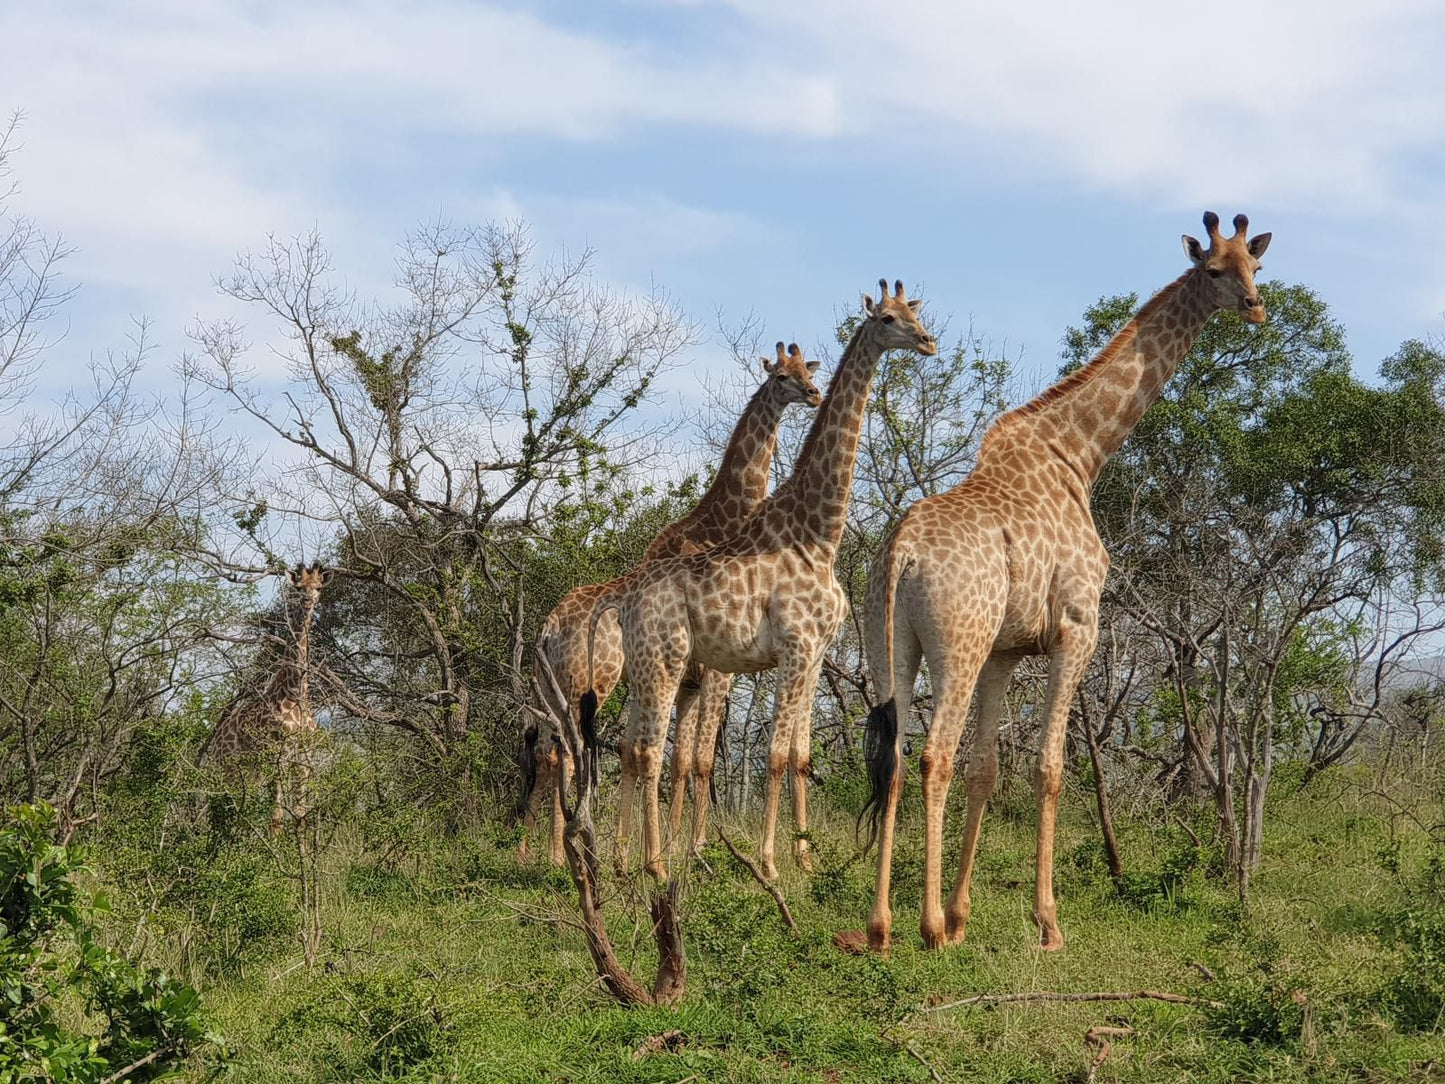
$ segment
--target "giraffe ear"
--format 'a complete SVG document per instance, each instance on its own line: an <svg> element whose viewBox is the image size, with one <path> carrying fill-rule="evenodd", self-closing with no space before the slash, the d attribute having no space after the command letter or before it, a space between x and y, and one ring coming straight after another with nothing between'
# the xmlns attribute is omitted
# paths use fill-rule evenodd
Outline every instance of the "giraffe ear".
<svg viewBox="0 0 1445 1084"><path fill-rule="evenodd" d="M320 579L322 586L329 584L335 575L335 570L331 568L325 568L321 570Z"/></svg>
<svg viewBox="0 0 1445 1084"><path fill-rule="evenodd" d="M815 372L820 368L821 361L816 359L806 363L807 370L811 373Z"/></svg>
<svg viewBox="0 0 1445 1084"><path fill-rule="evenodd" d="M297 570L287 569L283 572L287 581L293 588L299 587L300 579Z"/></svg>
<svg viewBox="0 0 1445 1084"><path fill-rule="evenodd" d="M1248 245L1248 249L1251 255L1257 259L1262 255L1268 247L1273 233L1267 232L1257 236L1249 241Z"/></svg>
<svg viewBox="0 0 1445 1084"><path fill-rule="evenodd" d="M918 312L921 307L923 302L922 299L912 299L907 302L909 308L914 312Z"/></svg>
<svg viewBox="0 0 1445 1084"><path fill-rule="evenodd" d="M871 316L875 310L875 304L871 296L864 292L861 296L863 307L866 313Z"/></svg>
<svg viewBox="0 0 1445 1084"><path fill-rule="evenodd" d="M760 360L764 371L770 375L775 371L775 366L771 359L763 356Z"/></svg>
<svg viewBox="0 0 1445 1084"><path fill-rule="evenodd" d="M1187 234L1182 236L1182 244L1187 256L1195 267L1202 266L1205 260L1205 253L1199 241L1195 238Z"/></svg>

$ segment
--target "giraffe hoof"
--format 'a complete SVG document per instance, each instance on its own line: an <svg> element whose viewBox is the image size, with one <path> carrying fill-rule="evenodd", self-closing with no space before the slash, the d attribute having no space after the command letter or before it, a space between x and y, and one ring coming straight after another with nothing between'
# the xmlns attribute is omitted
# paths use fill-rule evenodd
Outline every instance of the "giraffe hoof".
<svg viewBox="0 0 1445 1084"><path fill-rule="evenodd" d="M1050 929L1046 927L1042 932L1039 946L1042 951L1049 952L1056 952L1062 950L1065 946L1065 941L1061 931L1057 926Z"/></svg>
<svg viewBox="0 0 1445 1084"><path fill-rule="evenodd" d="M941 927L921 926L920 931L924 947L930 950L939 950L947 946L947 941L945 932Z"/></svg>

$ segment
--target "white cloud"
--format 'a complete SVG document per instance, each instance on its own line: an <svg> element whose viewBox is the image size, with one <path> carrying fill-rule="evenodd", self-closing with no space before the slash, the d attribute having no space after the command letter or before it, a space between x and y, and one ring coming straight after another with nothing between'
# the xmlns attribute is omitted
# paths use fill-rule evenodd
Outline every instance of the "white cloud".
<svg viewBox="0 0 1445 1084"><path fill-rule="evenodd" d="M1219 0L1204 6L1129 0L1089 3L1032 0L941 4L920 0L791 0L730 0L732 7L799 61L803 73L825 73L837 89L838 107L850 130L864 129L876 138L900 119L927 122L954 169L982 150L1125 194L1146 193L1174 205L1194 206L1204 200L1290 200L1317 207L1381 208L1408 183L1401 157L1438 143L1445 115L1445 69L1437 62L1445 12L1426 0L1382 0L1369 4L1307 0Z"/></svg>

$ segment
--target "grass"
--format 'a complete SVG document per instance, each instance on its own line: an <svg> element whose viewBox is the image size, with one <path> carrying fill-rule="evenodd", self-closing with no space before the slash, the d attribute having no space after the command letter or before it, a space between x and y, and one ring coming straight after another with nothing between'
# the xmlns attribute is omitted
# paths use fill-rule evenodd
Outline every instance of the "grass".
<svg viewBox="0 0 1445 1084"><path fill-rule="evenodd" d="M686 873L687 997L677 1009L620 1009L598 988L581 935L564 922L574 904L568 877L542 863L518 864L508 834L482 832L379 869L358 839L332 849L326 899L328 946L325 964L309 972L283 942L204 990L215 1025L234 1045L234 1078L261 1081L420 1080L509 1082L926 1081L1016 1082L1085 1081L1093 1052L1081 1039L1091 1024L1128 1024L1136 1036L1116 1041L1098 1081L1398 1081L1445 1078L1445 1021L1402 1027L1402 1002L1414 982L1432 990L1426 950L1412 951L1402 914L1433 922L1443 906L1428 825L1442 820L1441 808L1422 799L1412 819L1339 774L1271 804L1265 856L1247 919L1227 881L1208 872L1212 856L1154 815L1122 816L1119 826L1131 888L1122 900L1103 870L1084 793L1067 794L1059 833L1057 892L1068 945L1062 953L1040 953L1030 918L1033 822L1022 786L1003 796L986 820L967 942L946 952L924 952L916 931L922 855L915 809L903 823L895 884L895 948L889 960L843 954L831 944L836 930L862 927L871 897L872 859L855 860L850 818L818 801L822 822L813 833L821 870L809 879L784 861L783 886L802 932L787 935L772 901L719 846ZM924 1012L920 1009L981 992L1143 989L1193 993L1223 1002L1218 1011L1155 1002L1014 1004ZM651 978L646 911L619 898L608 909L618 951ZM682 1034L662 1052L634 1057L645 1038L674 1030ZM727 825L734 840L749 840L752 821ZM1207 983L1195 962L1218 976Z"/></svg>

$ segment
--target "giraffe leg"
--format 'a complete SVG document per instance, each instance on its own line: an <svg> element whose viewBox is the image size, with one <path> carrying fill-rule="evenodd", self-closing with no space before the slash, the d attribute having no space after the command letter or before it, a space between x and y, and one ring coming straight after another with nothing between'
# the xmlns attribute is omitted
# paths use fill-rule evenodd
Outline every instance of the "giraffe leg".
<svg viewBox="0 0 1445 1084"><path fill-rule="evenodd" d="M644 815L645 869L657 880L666 881L668 874L663 852L659 789L661 768L671 710L676 698L686 659L685 653L679 658L654 658L646 668L646 677L634 678L633 707L633 752L636 777L642 788L645 811Z"/></svg>
<svg viewBox="0 0 1445 1084"><path fill-rule="evenodd" d="M977 692L978 708L973 747L965 773L967 800L967 819L957 880L945 906L945 943L953 944L963 941L971 908L970 888L981 824L987 803L993 792L998 774L997 731L1004 693L1017 660L1011 657L990 657L979 674Z"/></svg>
<svg viewBox="0 0 1445 1084"><path fill-rule="evenodd" d="M531 855L529 842L536 829L540 807L546 796L551 793L552 783L552 762L555 757L555 752L545 752L536 755L536 776L521 819L522 834L517 853L519 861L528 861Z"/></svg>
<svg viewBox="0 0 1445 1084"><path fill-rule="evenodd" d="M570 756L556 755L555 768L548 779L552 798L550 853L551 864L562 867L566 862L563 839L565 826L565 820L563 812L563 802L572 777L572 765Z"/></svg>
<svg viewBox="0 0 1445 1084"><path fill-rule="evenodd" d="M619 797L618 823L615 840L614 865L619 875L625 871L630 853L630 847L637 778L637 750L632 742L624 740L619 747L621 770Z"/></svg>
<svg viewBox="0 0 1445 1084"><path fill-rule="evenodd" d="M274 795L272 812L269 823L269 834L272 839L279 837L284 817L284 767L279 766L274 782Z"/></svg>
<svg viewBox="0 0 1445 1084"><path fill-rule="evenodd" d="M801 715L803 711L811 711L811 699L807 692L816 685L816 671L811 684L808 680L813 653L800 651L795 645L779 659L777 667L777 690L774 714L774 725L769 747L767 784L760 854L764 876L773 881L778 877L775 861L775 837L783 777L792 758L793 730L806 724Z"/></svg>
<svg viewBox="0 0 1445 1084"><path fill-rule="evenodd" d="M693 771L695 748L695 737L698 717L699 689L686 679L679 690L675 706L676 724L674 732L673 757L670 770L672 790L669 813L669 850L674 852L681 838L681 827L688 783Z"/></svg>
<svg viewBox="0 0 1445 1084"><path fill-rule="evenodd" d="M955 653L946 665L933 671L935 706L932 726L920 762L925 810L925 859L924 886L920 930L926 948L940 948L946 943L946 930L941 900L942 843L946 802L953 774L955 755L966 724L968 710L980 668L984 660L983 651L970 655Z"/></svg>
<svg viewBox="0 0 1445 1084"><path fill-rule="evenodd" d="M1095 647L1098 627L1092 622L1067 619L1062 622L1057 645L1051 655L1044 719L1035 784L1038 807L1038 833L1033 917L1040 931L1040 945L1046 951L1063 949L1064 938L1058 923L1052 880L1054 836L1063 771L1063 755L1069 706Z"/></svg>
<svg viewBox="0 0 1445 1084"><path fill-rule="evenodd" d="M912 696L919 666L920 648L916 639L909 632L906 639L896 634L894 653L895 673L892 684L897 723L894 739L894 775L880 816L878 840L879 849L874 901L867 927L869 949L887 955L889 948L892 919L890 900L892 861L898 804L905 779L905 765L903 757L903 735L912 704ZM875 675L875 688L886 687Z"/></svg>
<svg viewBox="0 0 1445 1084"><path fill-rule="evenodd" d="M717 736L726 707L733 675L704 670L699 698L698 723L694 753L692 790L694 806L691 853L700 854L704 844L710 803L711 784L715 761Z"/></svg>
<svg viewBox="0 0 1445 1084"><path fill-rule="evenodd" d="M797 834L793 844L794 861L807 873L813 872L809 841L805 838L808 830L807 790L811 769L811 748L812 714L822 661L821 652L815 663L805 674L803 687L796 708L796 719L791 729L790 758L794 820Z"/></svg>

